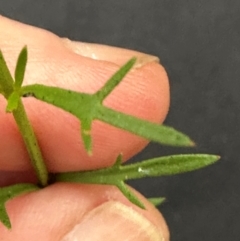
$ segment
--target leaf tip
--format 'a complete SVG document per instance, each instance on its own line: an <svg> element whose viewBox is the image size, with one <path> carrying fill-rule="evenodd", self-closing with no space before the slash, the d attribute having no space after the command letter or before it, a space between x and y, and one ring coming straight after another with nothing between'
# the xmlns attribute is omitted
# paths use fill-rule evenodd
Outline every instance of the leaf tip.
<svg viewBox="0 0 240 241"><path fill-rule="evenodd" d="M125 196L128 200L137 206L142 209L146 209L146 208L142 201L133 193L129 187L127 187L123 181L120 181L120 182L113 184L116 185L119 189Z"/></svg>
<svg viewBox="0 0 240 241"><path fill-rule="evenodd" d="M209 160L209 164L211 164L216 162L222 157L218 155L214 155L212 154L210 155L208 154L203 155Z"/></svg>
<svg viewBox="0 0 240 241"><path fill-rule="evenodd" d="M115 167L119 167L122 163L122 158L123 154L121 152L117 157L115 162L113 166Z"/></svg>
<svg viewBox="0 0 240 241"><path fill-rule="evenodd" d="M82 137L84 146L89 156L93 155L92 154L92 143L91 134L91 130L89 129L83 129L83 127L81 133Z"/></svg>
<svg viewBox="0 0 240 241"><path fill-rule="evenodd" d="M196 147L196 143L194 141L190 140L190 147Z"/></svg>
<svg viewBox="0 0 240 241"><path fill-rule="evenodd" d="M164 197L154 197L152 198L148 198L148 201L152 203L155 207L162 205L166 200L166 198Z"/></svg>
<svg viewBox="0 0 240 241"><path fill-rule="evenodd" d="M92 156L93 153L90 147L89 149L88 147L87 152L88 156Z"/></svg>
<svg viewBox="0 0 240 241"><path fill-rule="evenodd" d="M2 222L2 223L6 228L10 230L12 227L11 222L10 220L4 204L1 204L0 207L0 222Z"/></svg>
<svg viewBox="0 0 240 241"><path fill-rule="evenodd" d="M179 141L179 146L186 147L196 147L196 142L195 142L187 136L185 134L185 140L183 139L181 143Z"/></svg>
<svg viewBox="0 0 240 241"><path fill-rule="evenodd" d="M221 156L219 155L214 155L215 159L215 161L217 161L221 159Z"/></svg>

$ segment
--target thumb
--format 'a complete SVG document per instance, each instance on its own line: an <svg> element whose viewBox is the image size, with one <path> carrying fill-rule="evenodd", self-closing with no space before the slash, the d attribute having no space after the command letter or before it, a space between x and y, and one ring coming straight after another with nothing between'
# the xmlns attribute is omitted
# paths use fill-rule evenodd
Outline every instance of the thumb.
<svg viewBox="0 0 240 241"><path fill-rule="evenodd" d="M41 241L77 241L81 240L86 241L104 241L108 240L121 241L169 241L169 235L168 229L162 216L154 206L148 202L145 198L135 191L135 193L145 206L146 210L141 209L130 203L116 187L111 186L58 183L50 186L39 191L19 196L7 202L6 208L10 218L12 226L12 230L7 230L0 222L0 240L9 241L17 240L22 241L28 240Z"/></svg>
<svg viewBox="0 0 240 241"><path fill-rule="evenodd" d="M100 241L111 240L120 241L124 240L133 241L146 241L144 240L153 241L164 241L163 233L148 220L133 209L119 202L113 201L109 201L97 207L88 213L79 224L77 224L63 237L62 241L82 240L87 241Z"/></svg>

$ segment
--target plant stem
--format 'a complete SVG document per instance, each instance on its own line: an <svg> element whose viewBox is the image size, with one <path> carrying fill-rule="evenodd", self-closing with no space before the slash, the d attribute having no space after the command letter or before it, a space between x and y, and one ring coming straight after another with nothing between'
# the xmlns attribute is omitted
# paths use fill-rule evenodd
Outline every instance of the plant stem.
<svg viewBox="0 0 240 241"><path fill-rule="evenodd" d="M13 111L13 115L18 126L20 132L24 141L30 157L31 161L32 164L36 172L39 181L41 186L46 186L48 181L48 172L45 164L35 135L31 125L27 117L22 101L20 99L17 109Z"/></svg>
<svg viewBox="0 0 240 241"><path fill-rule="evenodd" d="M18 104L16 109L12 111L14 117L17 124L26 146L28 152L30 156L31 162L36 172L39 181L41 186L46 186L48 182L48 172L45 164L35 135L26 113L21 99L19 99ZM15 90L14 84L15 84L7 65L1 50L0 51L0 92L6 99L8 101L10 96ZM21 72L20 75L24 75ZM20 77L23 78L23 76Z"/></svg>

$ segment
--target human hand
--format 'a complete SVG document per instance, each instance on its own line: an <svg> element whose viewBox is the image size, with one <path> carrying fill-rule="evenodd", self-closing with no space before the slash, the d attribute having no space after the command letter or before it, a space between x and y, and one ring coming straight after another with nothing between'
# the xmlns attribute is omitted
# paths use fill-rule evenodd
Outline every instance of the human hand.
<svg viewBox="0 0 240 241"><path fill-rule="evenodd" d="M133 56L139 58L136 68L129 73L121 84L105 101L105 105L126 113L155 122L162 122L166 116L169 105L169 89L167 76L162 66L156 62L158 58L133 51L104 46L72 42L66 39L62 39L49 32L13 21L0 16L0 47L7 61L9 67L13 72L18 54L24 45L28 46L29 56L24 84L39 83L92 93L99 89L108 78L123 64ZM65 235L65 240L116 240L160 240L170 240L166 224L160 213L141 195L137 194L148 210L142 210L131 203L115 187L95 185L85 185L61 183L50 186L39 191L20 196L9 201L6 206L12 223L13 230L9 231L0 223L0 240L8 241L15 240L23 241L32 239L50 241L61 240ZM118 154L123 152L124 160L128 159L146 146L147 141L126 132L96 121L93 125L93 155L89 157L83 147L79 133L79 122L72 116L59 109L31 99L26 99L24 102L30 119L38 138L41 149L49 171L54 172L72 171L94 169L112 165ZM3 186L17 182L36 181L30 165L29 158L14 121L11 115L5 113L6 101L0 96L0 154L0 185Z"/></svg>

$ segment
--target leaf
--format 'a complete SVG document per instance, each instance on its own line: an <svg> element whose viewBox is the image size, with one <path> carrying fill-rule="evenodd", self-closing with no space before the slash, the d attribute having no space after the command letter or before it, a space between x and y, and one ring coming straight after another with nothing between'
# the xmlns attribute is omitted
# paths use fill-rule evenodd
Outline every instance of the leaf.
<svg viewBox="0 0 240 241"><path fill-rule="evenodd" d="M13 199L13 198L22 194L37 190L39 189L36 185L24 183L20 184L18 184L6 187L0 188L0 221L9 229L11 229L11 223L5 207L5 204L8 200Z"/></svg>
<svg viewBox="0 0 240 241"><path fill-rule="evenodd" d="M5 60L3 55L1 51L0 52L0 85L1 93L3 93L4 97L7 98L12 93L13 89L13 84L14 82L12 77L8 68Z"/></svg>
<svg viewBox="0 0 240 241"><path fill-rule="evenodd" d="M128 73L135 63L136 62L136 58L132 58L115 73L107 82L100 90L96 92L96 94L100 102L102 102L113 90L123 79L127 73Z"/></svg>
<svg viewBox="0 0 240 241"><path fill-rule="evenodd" d="M120 153L117 158L113 166L113 168L118 168L119 170L120 165L121 167L122 161L122 153Z"/></svg>
<svg viewBox="0 0 240 241"><path fill-rule="evenodd" d="M156 197L152 198L148 198L148 201L152 203L154 206L159 206L163 204L166 200L166 198L164 197Z"/></svg>
<svg viewBox="0 0 240 241"><path fill-rule="evenodd" d="M27 61L28 54L27 51L27 47L25 46L20 53L18 57L17 63L15 71L15 88L18 89L21 87L24 77Z"/></svg>
<svg viewBox="0 0 240 241"><path fill-rule="evenodd" d="M11 223L8 215L4 204L0 204L0 220L5 226L6 227L9 229L11 229L12 225L11 227Z"/></svg>
<svg viewBox="0 0 240 241"><path fill-rule="evenodd" d="M158 142L162 144L168 145L179 146L193 146L194 142L190 138L184 134L172 128L165 125L161 125L157 124L132 116L119 112L113 110L104 106L100 106L96 115L97 119L110 124L116 127L123 129L152 141Z"/></svg>
<svg viewBox="0 0 240 241"><path fill-rule="evenodd" d="M126 176L125 180L141 178L145 177L164 176L174 175L177 174L193 171L215 163L220 157L216 155L200 154L177 154L179 155L174 155L154 158L137 163L124 166L121 166L121 173Z"/></svg>
<svg viewBox="0 0 240 241"><path fill-rule="evenodd" d="M6 112L12 112L12 111L17 109L20 99L20 97L19 93L15 92L11 92L13 93L9 96L8 101L8 103L6 108Z"/></svg>
<svg viewBox="0 0 240 241"><path fill-rule="evenodd" d="M124 182L120 182L116 185L125 197L134 204L143 209L145 209L145 206L144 205L139 199L130 189Z"/></svg>
<svg viewBox="0 0 240 241"><path fill-rule="evenodd" d="M116 185L119 189L129 201L130 201L134 204L143 209L145 209L145 208L144 204L140 201L136 195L131 191L129 187L127 187L125 183L121 181L120 183L119 181Z"/></svg>

